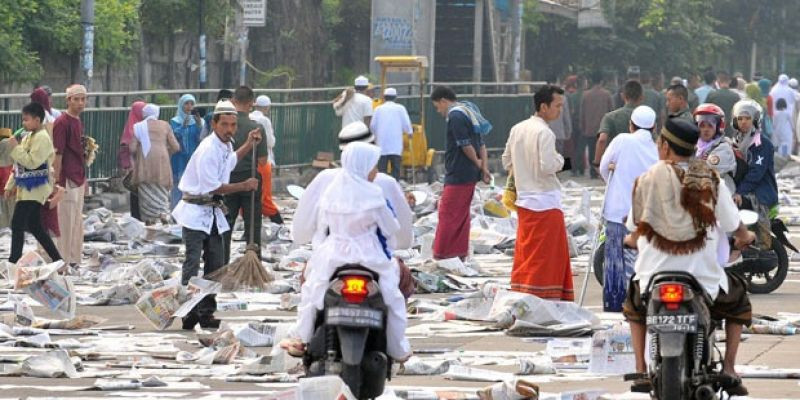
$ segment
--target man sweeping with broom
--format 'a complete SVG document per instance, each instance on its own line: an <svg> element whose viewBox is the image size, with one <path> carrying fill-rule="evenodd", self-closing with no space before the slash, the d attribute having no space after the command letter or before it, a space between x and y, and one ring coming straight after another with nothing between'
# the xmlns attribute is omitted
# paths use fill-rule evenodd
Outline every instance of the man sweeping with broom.
<svg viewBox="0 0 800 400"><path fill-rule="evenodd" d="M183 228L182 234L185 247L186 258L182 268L182 284L187 285L190 278L198 274L202 255L205 277L224 265L224 247L223 234L231 229L226 219L222 196L231 193L253 191L258 188L259 182L254 178L230 184L230 176L238 161L248 155L261 140L261 135L258 129L251 130L244 144L234 151L231 141L237 131L237 110L229 100L217 102L214 111L212 121L213 133L204 139L193 154L177 188L183 193L182 199L171 214ZM183 319L183 329L191 331L198 322L202 328L218 328L220 321L212 316L217 307L214 295L208 295Z"/></svg>

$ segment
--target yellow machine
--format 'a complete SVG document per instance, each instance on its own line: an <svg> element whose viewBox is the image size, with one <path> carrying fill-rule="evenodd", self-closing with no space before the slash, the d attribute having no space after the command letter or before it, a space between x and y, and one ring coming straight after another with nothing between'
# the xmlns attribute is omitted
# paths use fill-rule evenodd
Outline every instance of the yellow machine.
<svg viewBox="0 0 800 400"><path fill-rule="evenodd" d="M404 72L417 73L419 77L419 100L420 118L419 123L412 123L413 133L410 140L405 134L403 139L404 145L402 160L404 168L412 168L412 175L415 179L417 168L427 169L431 166L433 161L434 149L428 149L425 127L426 116L425 112L424 85L428 63L427 57L421 56L379 56L374 59L381 66L381 78L380 83L381 91L386 90L386 72ZM383 92L381 92L380 99L376 105L380 105L383 101Z"/></svg>

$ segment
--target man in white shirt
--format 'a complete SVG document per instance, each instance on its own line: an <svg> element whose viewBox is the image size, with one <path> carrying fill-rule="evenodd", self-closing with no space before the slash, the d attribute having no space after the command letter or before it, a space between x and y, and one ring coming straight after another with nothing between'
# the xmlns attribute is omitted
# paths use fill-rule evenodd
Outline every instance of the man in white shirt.
<svg viewBox="0 0 800 400"><path fill-rule="evenodd" d="M511 279L511 290L532 294L544 299L571 301L575 299L564 216L561 206L561 186L556 174L563 169L564 159L556 150L556 137L547 122L559 119L564 101L564 90L556 86L545 85L534 94L535 114L530 118L515 125L511 130L502 159L504 168L513 173L517 192L516 203L519 221Z"/></svg>
<svg viewBox="0 0 800 400"><path fill-rule="evenodd" d="M660 161L637 179L634 188L631 211L625 224L632 232L625 240L626 245L637 248L639 252L623 309L623 314L630 324L637 372L644 373L646 369L644 357L647 309L641 297L646 290L652 276L661 271L683 271L691 274L715 302L710 308L712 319L725 319L726 349L722 372L736 379L735 360L743 325L750 325L752 317L752 308L746 293L746 284L742 278L725 270L716 260L719 236L717 229L734 233L736 247L741 248L754 241L755 237L740 221L737 208L727 187L717 173L704 160L692 160L699 135L698 128L692 123L674 118L667 120L657 140L657 147ZM649 380L639 380L632 387L632 391L648 391L652 386ZM740 383L734 387L725 389L729 395L747 395L747 390Z"/></svg>
<svg viewBox="0 0 800 400"><path fill-rule="evenodd" d="M226 100L217 103L212 120L213 133L202 141L190 159L178 186L184 196L174 209L172 215L183 228L182 234L185 247L186 258L182 267L182 284L187 285L190 278L198 274L201 258L204 260L204 276L223 266L224 258L223 234L230 229L226 219L222 196L231 193L257 190L259 183L257 179L251 178L241 182L230 184L230 174L239 160L252 151L253 146L260 142L262 136L257 128L249 133L246 142L234 152L231 141L236 132L237 120L237 112L233 104ZM198 322L204 328L217 328L220 321L212 316L217 307L214 296L210 295L202 300L183 320L183 329L191 330Z"/></svg>
<svg viewBox="0 0 800 400"><path fill-rule="evenodd" d="M626 264L625 250L623 244L625 236L629 233L624 224L631 207L631 197L636 178L647 170L658 161L658 153L652 135L656 120L656 112L647 106L638 106L632 113L629 128L630 133L617 135L611 142L602 157L599 170L607 185L605 196L603 215L606 222L606 236L604 252L604 312L621 312L625 297L627 283L633 272L633 265L629 260Z"/></svg>
<svg viewBox="0 0 800 400"><path fill-rule="evenodd" d="M336 115L342 117L342 128L354 122L360 121L369 127L373 112L372 99L366 94L369 88L369 81L365 76L360 76L354 80L354 89L348 89L341 93L333 102L333 107Z"/></svg>
<svg viewBox="0 0 800 400"><path fill-rule="evenodd" d="M402 168L403 134L409 135L413 134L410 118L406 109L403 105L396 103L397 91L393 88L387 88L384 94L385 103L375 109L370 125L370 130L376 135L376 143L381 149L381 156L378 166L380 172L387 173L389 164L391 164L391 177L398 179Z"/></svg>
<svg viewBox="0 0 800 400"><path fill-rule="evenodd" d="M271 170L276 165L274 155L273 149L276 143L276 139L271 121L267 116L271 108L271 99L265 95L261 95L256 98L254 109L249 115L250 119L262 125L264 129L266 142L268 149L268 162L258 165L258 170L262 178L261 211L263 216L268 217L273 223L282 224L284 223L279 209L273 200L271 190Z"/></svg>
<svg viewBox="0 0 800 400"><path fill-rule="evenodd" d="M308 243L312 241L316 228L312 223L317 219L311 217L316 214L322 199L322 195L336 176L340 173L342 169L327 169L320 172L308 186L302 196L295 211L292 227L292 235L294 243ZM390 251L409 249L413 244L413 213L400 186L396 180L390 176L379 172L373 182L380 186L389 206L393 210L401 228L386 245ZM349 143L360 142L374 143L375 137L363 122L354 122L340 131L339 136L340 149L344 149ZM401 290L407 299L413 291L413 280L407 267L401 261L401 277L400 282Z"/></svg>

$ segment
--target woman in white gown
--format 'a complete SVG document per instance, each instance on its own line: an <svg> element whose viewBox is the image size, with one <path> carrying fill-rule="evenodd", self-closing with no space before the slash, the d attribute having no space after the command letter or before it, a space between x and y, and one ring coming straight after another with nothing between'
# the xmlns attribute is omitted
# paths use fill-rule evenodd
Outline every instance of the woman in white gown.
<svg viewBox="0 0 800 400"><path fill-rule="evenodd" d="M387 354L395 360L405 360L410 353L410 346L405 334L407 319L404 298L398 287L399 280L398 265L385 245L400 228L393 212L387 204L381 188L372 182L377 173L377 164L380 157L380 149L373 145L359 142L348 145L342 153L342 171L334 179L324 193L314 212L295 216L295 221L308 219L316 227L313 239L313 253L306 270L306 280L301 289L301 300L298 310L298 320L293 333L296 339L281 345L291 351L302 348L313 336L316 315L323 307L324 297L330 278L338 267L348 264L359 264L379 274L379 285L389 314L387 318Z"/></svg>

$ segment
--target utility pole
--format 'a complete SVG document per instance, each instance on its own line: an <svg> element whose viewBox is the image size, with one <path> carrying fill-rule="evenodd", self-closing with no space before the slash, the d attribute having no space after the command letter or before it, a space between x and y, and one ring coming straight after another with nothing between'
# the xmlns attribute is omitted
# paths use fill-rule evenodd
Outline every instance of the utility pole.
<svg viewBox="0 0 800 400"><path fill-rule="evenodd" d="M521 61L521 45L523 9L523 2L520 0L511 0L512 30L512 59L510 60L511 66L511 81L519 81L520 77Z"/></svg>
<svg viewBox="0 0 800 400"><path fill-rule="evenodd" d="M249 27L243 25L239 40L240 42L240 85L242 86L246 85L247 57L248 39L248 35Z"/></svg>
<svg viewBox="0 0 800 400"><path fill-rule="evenodd" d="M205 89L207 84L207 77L206 42L206 36L204 30L204 0L198 0L198 12L199 18L198 22L199 32L199 86L201 89Z"/></svg>
<svg viewBox="0 0 800 400"><path fill-rule="evenodd" d="M83 30L83 36L81 57L82 75L84 85L90 92L93 73L93 53L94 31L94 0L81 0L81 23Z"/></svg>
<svg viewBox="0 0 800 400"><path fill-rule="evenodd" d="M475 7L473 41L473 81L478 82L482 81L483 39L483 28L484 6L484 0L476 0ZM475 85L475 94L479 93L480 85Z"/></svg>

